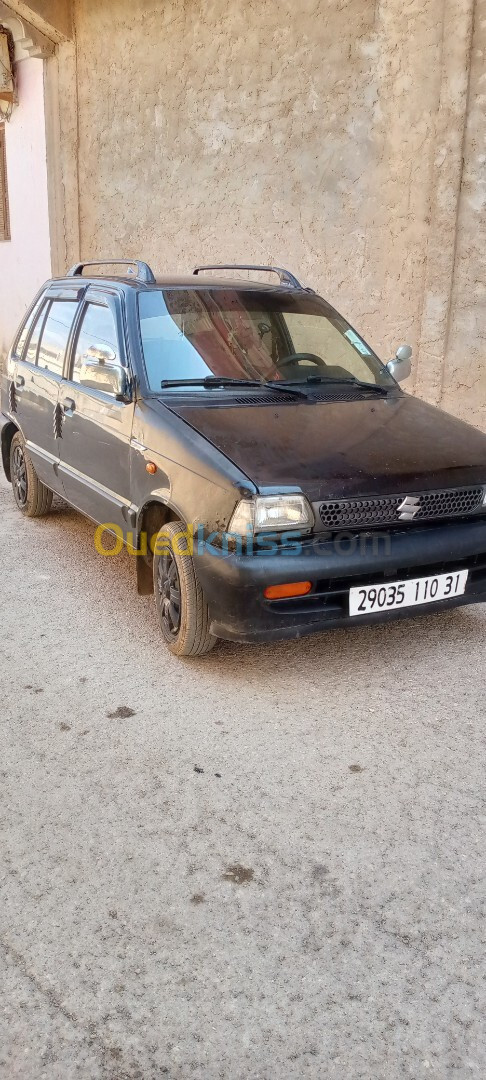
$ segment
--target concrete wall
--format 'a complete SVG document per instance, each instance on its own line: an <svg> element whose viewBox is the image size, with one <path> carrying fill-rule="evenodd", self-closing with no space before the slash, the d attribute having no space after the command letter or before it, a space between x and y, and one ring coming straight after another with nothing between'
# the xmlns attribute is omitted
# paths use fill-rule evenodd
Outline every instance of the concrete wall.
<svg viewBox="0 0 486 1080"><path fill-rule="evenodd" d="M486 0L477 0L475 16L468 104L464 146L464 168L458 212L456 255L449 330L443 378L443 400L445 407L453 409L457 401L461 401L461 410L477 424L485 427L486 399Z"/></svg>
<svg viewBox="0 0 486 1080"><path fill-rule="evenodd" d="M416 349L413 390L480 424L485 423L484 275L484 70L485 0L309 0L231 4L222 0L78 0L74 6L76 46L64 45L48 68L58 88L59 114L53 129L60 135L56 186L66 205L56 215L58 268L78 257L122 255L146 257L157 270L184 270L198 261L261 261L285 264L329 298L362 329L385 359L401 341L410 341Z"/></svg>
<svg viewBox="0 0 486 1080"><path fill-rule="evenodd" d="M42 59L24 59L17 66L19 105L14 110L11 121L6 126L6 146L11 242L0 242L0 356L6 352L27 306L40 286L51 274L44 109L43 64Z"/></svg>

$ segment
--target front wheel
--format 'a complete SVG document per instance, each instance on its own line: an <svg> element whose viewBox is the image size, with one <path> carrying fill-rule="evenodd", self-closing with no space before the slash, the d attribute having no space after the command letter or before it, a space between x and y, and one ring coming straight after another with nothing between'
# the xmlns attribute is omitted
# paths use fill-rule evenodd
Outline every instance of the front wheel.
<svg viewBox="0 0 486 1080"><path fill-rule="evenodd" d="M18 431L13 437L10 449L10 473L14 499L19 510L27 517L38 517L47 514L50 509L53 496L52 491L41 482L38 477L26 448L23 437Z"/></svg>
<svg viewBox="0 0 486 1080"><path fill-rule="evenodd" d="M217 638L210 634L208 608L195 572L193 560L187 549L187 542L184 534L185 526L181 521L170 522L159 531L154 548L153 568L155 601L162 634L169 649L174 655L192 657L209 652L217 642Z"/></svg>

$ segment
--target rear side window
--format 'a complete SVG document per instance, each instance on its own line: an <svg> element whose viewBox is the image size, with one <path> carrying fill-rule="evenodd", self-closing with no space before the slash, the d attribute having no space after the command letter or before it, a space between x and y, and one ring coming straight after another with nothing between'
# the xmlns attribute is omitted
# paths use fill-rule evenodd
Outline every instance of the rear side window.
<svg viewBox="0 0 486 1080"><path fill-rule="evenodd" d="M76 301L60 301L51 303L44 327L38 352L38 367L49 371L55 374L62 375L64 362L69 335L78 306Z"/></svg>
<svg viewBox="0 0 486 1080"><path fill-rule="evenodd" d="M22 356L29 333L43 301L43 297L40 297L25 322L16 341L13 351L13 356L20 357Z"/></svg>
<svg viewBox="0 0 486 1080"><path fill-rule="evenodd" d="M28 341L27 349L23 358L26 361L32 364L36 363L40 335L46 312L46 305L42 305L35 319Z"/></svg>

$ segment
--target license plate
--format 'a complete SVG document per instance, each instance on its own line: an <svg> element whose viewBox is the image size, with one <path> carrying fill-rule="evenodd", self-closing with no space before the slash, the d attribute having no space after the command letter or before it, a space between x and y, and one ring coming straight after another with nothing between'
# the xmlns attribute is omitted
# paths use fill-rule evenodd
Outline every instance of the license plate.
<svg viewBox="0 0 486 1080"><path fill-rule="evenodd" d="M458 572L371 586L350 588L349 597L349 616L356 616L376 612L416 606L448 599L464 594L468 578L468 569Z"/></svg>

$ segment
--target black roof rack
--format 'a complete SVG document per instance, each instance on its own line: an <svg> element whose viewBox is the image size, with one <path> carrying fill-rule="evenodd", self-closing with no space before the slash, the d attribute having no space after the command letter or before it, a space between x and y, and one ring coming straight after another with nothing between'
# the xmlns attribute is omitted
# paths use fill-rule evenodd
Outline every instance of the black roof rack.
<svg viewBox="0 0 486 1080"><path fill-rule="evenodd" d="M198 266L193 270L193 274L196 275L203 271L236 270L266 272L274 273L278 276L282 285L286 285L292 288L302 289L303 287L295 276L290 272L282 268L270 266L252 265L226 264L228 265L212 265Z"/></svg>
<svg viewBox="0 0 486 1080"><path fill-rule="evenodd" d="M83 271L86 267L101 266L122 265L132 267L136 267L136 275L137 279L147 284L154 284L156 281L154 274L148 264L142 261L136 260L112 259L110 260L100 260L76 263L68 272L67 277L82 276ZM134 269L130 272L134 275Z"/></svg>

